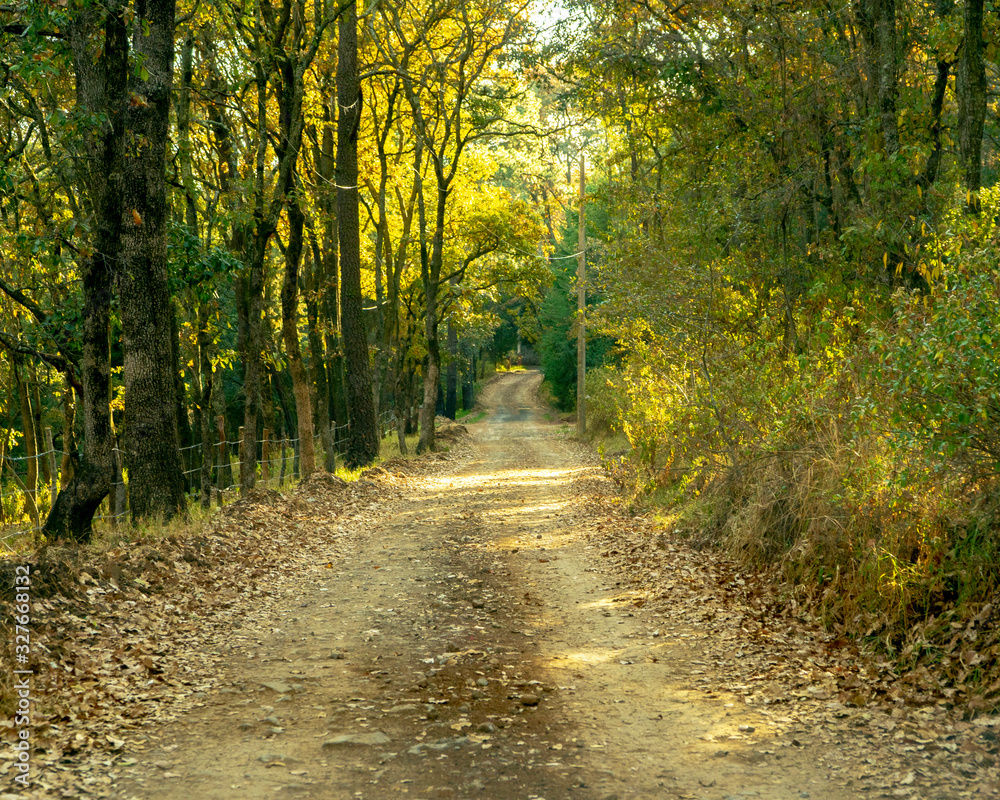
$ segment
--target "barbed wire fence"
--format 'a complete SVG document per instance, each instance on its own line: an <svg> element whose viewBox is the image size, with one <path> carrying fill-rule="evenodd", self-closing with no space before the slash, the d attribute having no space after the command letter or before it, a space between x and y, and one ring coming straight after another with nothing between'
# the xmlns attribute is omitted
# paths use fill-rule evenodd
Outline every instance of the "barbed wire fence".
<svg viewBox="0 0 1000 800"><path fill-rule="evenodd" d="M0 455L0 548L10 551L13 540L24 535L40 532L62 486L68 481L66 470L59 465L69 462L69 454L53 446L52 428L45 428L46 450L33 456ZM300 480L300 442L299 438L273 437L269 429L264 429L255 449L256 486L281 488ZM219 440L210 445L214 452L211 461L211 503L218 508L224 506L228 497L238 493L244 448L243 427L234 441L224 436L224 420L217 418ZM94 518L95 525L116 526L128 518L128 482L123 450L114 447L115 477L108 495ZM203 491L200 476L204 468L203 442L179 448L188 503L192 505L199 502ZM348 425L330 426L334 464L343 451ZM313 436L317 465L325 464L327 457L321 431ZM380 417L380 433L383 439L394 430L395 418L390 411ZM34 461L36 485L33 489L27 484L32 461Z"/></svg>

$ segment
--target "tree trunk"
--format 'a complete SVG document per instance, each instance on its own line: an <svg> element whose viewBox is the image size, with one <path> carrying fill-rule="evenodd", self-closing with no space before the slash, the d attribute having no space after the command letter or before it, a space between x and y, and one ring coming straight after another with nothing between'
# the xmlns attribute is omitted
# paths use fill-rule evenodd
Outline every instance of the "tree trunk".
<svg viewBox="0 0 1000 800"><path fill-rule="evenodd" d="M467 345L463 347L465 357L464 364L462 386L462 408L466 411L471 411L475 402L474 393L475 367L474 357Z"/></svg>
<svg viewBox="0 0 1000 800"><path fill-rule="evenodd" d="M424 399L420 415L420 436L417 448L417 454L435 450L435 419L440 388L441 360L438 330L438 295L443 254L445 215L448 187L441 182L439 177L437 196L435 223L430 259L423 271L423 278L425 294L425 334L428 353L427 366L424 377Z"/></svg>
<svg viewBox="0 0 1000 800"><path fill-rule="evenodd" d="M315 388L314 397L315 424L319 429L324 451L324 469L329 472L335 472L335 446L333 426L331 424L330 394L328 385L326 355L324 348L324 340L320 327L320 294L325 290L322 272L322 258L317 243L313 240L309 287L306 295L307 329L312 377Z"/></svg>
<svg viewBox="0 0 1000 800"><path fill-rule="evenodd" d="M42 409L40 385L36 363L31 361L28 365L27 374L29 395L31 402L32 425L34 430L34 438L37 456L39 461L37 470L40 483L49 483L51 479L47 457L41 457L46 450L42 422Z"/></svg>
<svg viewBox="0 0 1000 800"><path fill-rule="evenodd" d="M262 356L261 318L263 311L264 255L261 250L266 243L257 241L252 254L249 275L245 283L246 291L244 301L247 312L244 358L244 413L243 417L245 454L240 463L240 493L246 493L254 488L256 479L256 462L257 430L261 409L261 389L263 369Z"/></svg>
<svg viewBox="0 0 1000 800"><path fill-rule="evenodd" d="M329 102L323 105L323 135L315 158L320 179L319 193L320 207L323 214L322 243L322 259L317 261L316 268L322 264L317 282L319 310L326 320L324 338L327 372L327 400L329 419L332 424L330 435L331 445L327 455L329 471L336 446L343 438L336 429L349 423L345 393L341 339L340 296L337 209L338 200L335 185L335 149L336 121ZM326 96L334 95L334 80L326 68L322 74L321 82Z"/></svg>
<svg viewBox="0 0 1000 800"><path fill-rule="evenodd" d="M25 461L27 472L25 482L26 508L32 519L33 526L39 526L39 517L37 503L38 471L38 442L35 435L35 429L28 387L22 375L22 368L20 364L15 364L13 372L19 402L22 427L24 433Z"/></svg>
<svg viewBox="0 0 1000 800"><path fill-rule="evenodd" d="M450 320L447 327L447 346L449 354L449 361L446 372L445 416L453 421L456 417L458 400L458 346L457 333L453 324Z"/></svg>
<svg viewBox="0 0 1000 800"><path fill-rule="evenodd" d="M446 373L445 417L452 420L456 419L457 405L458 379L458 368L459 354L457 330L450 315L447 324L446 338L449 360ZM457 285L457 279L453 279L452 283Z"/></svg>
<svg viewBox="0 0 1000 800"><path fill-rule="evenodd" d="M347 396L350 418L349 440L345 459L350 467L367 466L378 456L380 441L375 413L366 333L362 310L357 146L357 136L361 117L362 101L357 63L357 11L355 1L340 16L337 87L340 112L338 120L337 175L338 222L341 272L341 313L347 377Z"/></svg>
<svg viewBox="0 0 1000 800"><path fill-rule="evenodd" d="M194 436L188 413L186 387L181 368L181 346L176 304L170 302L170 312L171 325L170 338L172 346L171 358L175 392L175 409L181 458L182 478L186 492L190 491L193 483L193 473L189 472L195 463L194 444Z"/></svg>
<svg viewBox="0 0 1000 800"><path fill-rule="evenodd" d="M128 70L128 35L123 5L116 4L104 10L103 31L99 45L95 44L96 14L82 13L66 33L73 56L78 106L103 120L99 129L86 139L87 160L82 171L94 213L94 252L80 262L80 272L83 298L81 371L83 424L83 457L59 495L42 530L49 536L86 542L91 538L93 516L111 487L113 472L113 439L109 401L110 379L109 333L114 253L118 254L124 213L121 182L123 169Z"/></svg>
<svg viewBox="0 0 1000 800"><path fill-rule="evenodd" d="M978 213L979 203L977 195L981 187L982 162L981 151L987 101L987 84L983 50L983 26L984 0L966 0L964 16L964 38L960 53L956 81L956 91L958 98L958 141L965 188L968 195L967 209L973 213Z"/></svg>
<svg viewBox="0 0 1000 800"><path fill-rule="evenodd" d="M294 195L288 205L289 226L288 241L285 254L285 268L281 294L282 322L282 335L292 380L298 424L298 435L300 442L301 475L304 479L315 471L312 408L309 385L302 358L298 328L298 276L303 246L304 215Z"/></svg>
<svg viewBox="0 0 1000 800"><path fill-rule="evenodd" d="M867 70L870 83L874 89L872 100L876 106L885 150L888 155L895 155L899 149L899 136L896 104L898 88L900 49L898 39L895 0L861 0L857 5L859 25L867 43Z"/></svg>
<svg viewBox="0 0 1000 800"><path fill-rule="evenodd" d="M267 247L272 231L265 221L264 204L264 176L267 145L267 75L258 61L255 65L257 97L257 141L254 167L253 228L251 235L237 234L234 230L234 239L242 240L247 271L237 282L240 351L242 356L243 376L243 432L239 478L240 493L246 494L254 488L256 479L256 435L261 409L261 388L263 372L262 354L261 317L263 313L264 265Z"/></svg>
<svg viewBox="0 0 1000 800"><path fill-rule="evenodd" d="M129 102L126 122L132 142L125 159L123 194L126 212L117 274L124 355L125 415L125 456L129 477L130 510L134 520L156 517L167 519L184 512L185 499L177 420L177 403L171 320L173 312L167 281L167 215L165 165L173 71L175 0L148 0L137 23L144 30L134 38L136 59L143 67L141 75L133 75L129 85L130 96L142 100Z"/></svg>
<svg viewBox="0 0 1000 800"><path fill-rule="evenodd" d="M200 412L200 424L199 433L202 449L202 457L200 477L201 501L202 508L209 509L211 504L212 468L216 450L213 432L213 423L212 396L214 384L214 378L211 355L213 343L209 325L209 308L207 302L201 302L198 309L198 330L197 334L201 383L198 401Z"/></svg>
<svg viewBox="0 0 1000 800"><path fill-rule="evenodd" d="M435 450L435 421L438 397L440 390L440 349L437 332L436 284L428 284L425 294L427 306L425 312L425 335L428 353L423 381L423 403L420 410L419 421L419 438L417 448L418 454Z"/></svg>
<svg viewBox="0 0 1000 800"><path fill-rule="evenodd" d="M76 401L75 392L72 386L67 386L63 395L64 418L62 444L63 453L59 469L61 477L60 484L60 490L66 487L72 478L77 463L75 426L76 422Z"/></svg>

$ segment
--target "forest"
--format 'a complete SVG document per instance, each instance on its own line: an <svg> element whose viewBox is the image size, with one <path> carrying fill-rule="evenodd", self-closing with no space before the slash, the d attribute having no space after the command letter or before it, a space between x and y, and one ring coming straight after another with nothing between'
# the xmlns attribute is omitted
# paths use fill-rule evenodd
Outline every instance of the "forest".
<svg viewBox="0 0 1000 800"><path fill-rule="evenodd" d="M586 433L633 504L657 509L667 527L699 547L717 547L787 583L791 600L817 606L828 623L916 661L933 641L958 652L951 626L984 608L1000 579L997 541L1000 377L994 346L1000 322L996 96L1000 23L986 0L935 0L615 2L568 0L555 9L498 0L314 1L47 0L4 8L0 143L2 524L86 543L97 518L169 519L237 484L245 493L287 467L299 475L370 465L389 444L399 453L434 451L436 420L473 408L478 380L523 352L537 354L551 400L566 413L577 407L577 334L586 319ZM577 311L579 234L585 239L587 310ZM984 685L981 704L1000 690ZM923 624L915 640L900 632Z"/></svg>

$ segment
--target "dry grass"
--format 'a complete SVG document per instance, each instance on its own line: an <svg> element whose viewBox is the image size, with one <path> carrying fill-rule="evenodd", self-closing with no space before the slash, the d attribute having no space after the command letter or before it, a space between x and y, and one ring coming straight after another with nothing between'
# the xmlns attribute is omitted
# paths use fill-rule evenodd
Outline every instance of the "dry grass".
<svg viewBox="0 0 1000 800"><path fill-rule="evenodd" d="M833 422L793 437L718 475L700 492L688 479L642 491L644 475L628 457L605 458L605 465L618 484L630 490L636 503L654 511L666 529L688 537L696 547L716 547L748 569L764 574L791 606L805 610L830 632L857 640L895 660L899 668L927 685L927 695L960 702L972 712L1000 707L1000 632L987 627L1000 581L1000 512L996 481L970 484L945 483L944 471L934 470L915 453L907 463L899 463L900 453L877 435L851 435L843 423ZM614 439L607 435L601 443L605 453L613 447Z"/></svg>

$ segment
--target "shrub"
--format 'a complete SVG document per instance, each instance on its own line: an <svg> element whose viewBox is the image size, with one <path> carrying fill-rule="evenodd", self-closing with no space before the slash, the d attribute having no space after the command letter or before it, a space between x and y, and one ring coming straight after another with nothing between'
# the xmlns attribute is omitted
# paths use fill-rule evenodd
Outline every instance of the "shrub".
<svg viewBox="0 0 1000 800"><path fill-rule="evenodd" d="M955 222L968 233L949 238L948 275L927 294L896 294L896 326L875 334L886 365L885 386L895 405L896 435L906 444L919 446L941 462L959 470L968 480L1000 472L1000 364L994 342L1000 343L1000 276L995 259L996 214L1000 205L1000 190L984 191L984 221L962 220ZM927 273L933 279L943 270L943 262Z"/></svg>

